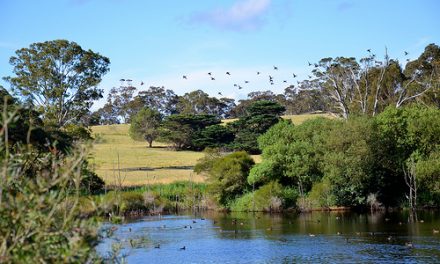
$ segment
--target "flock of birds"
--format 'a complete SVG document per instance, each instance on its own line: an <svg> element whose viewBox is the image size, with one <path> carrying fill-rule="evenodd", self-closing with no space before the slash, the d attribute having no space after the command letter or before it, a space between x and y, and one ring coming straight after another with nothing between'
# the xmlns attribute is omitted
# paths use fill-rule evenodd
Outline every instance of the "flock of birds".
<svg viewBox="0 0 440 264"><path fill-rule="evenodd" d="M248 80L243 80L240 82L236 82L232 85L239 90L243 89L243 85L249 84L251 82ZM268 79L270 86L275 84L274 76L268 73ZM217 80L212 72L207 72L207 77L212 81ZM308 60L308 66L317 68L321 66L317 63L312 63ZM131 87L131 82L134 80L128 79L120 79L121 83L127 82ZM371 53L371 49L367 49L368 55L369 53L370 58L375 58L376 55ZM189 80L190 76L187 74L181 76L183 80ZM287 85L291 82L287 79L283 79L282 82ZM227 76L232 76L231 71L226 71L224 74ZM273 71L278 71L279 67L273 64ZM294 80L298 75L294 73L291 73ZM375 61L376 65L382 65L382 62L378 61ZM408 56L410 52L404 51L404 56ZM262 72L256 71L256 75L262 75ZM220 90L217 95L224 96ZM307 75L308 79L312 79L312 75ZM142 80L139 85L142 86L145 84ZM301 82L298 80L296 80L298 86ZM295 88L295 84L288 85ZM407 57L406 60L408 62L411 60Z"/></svg>
<svg viewBox="0 0 440 264"><path fill-rule="evenodd" d="M243 89L243 85L249 84L251 82L248 80L243 80L243 81L239 83L239 82L234 83L233 86L237 88L239 90ZM212 72L207 72L207 76L209 77L211 81L215 81L216 79ZM269 83L270 85L274 85L275 84L273 76L269 74L268 77ZM184 80L188 80L189 76L188 75L184 75L182 77ZM231 76L231 72L226 70L225 75L230 76ZM278 71L278 66L275 66L274 64L273 69L274 71ZM292 73L293 78L297 78L297 74L293 73ZM256 75L260 75L262 74L260 71L256 71ZM283 80L283 83L288 83L288 80L284 79L286 80ZM222 96L224 95L220 92L218 92L218 95ZM309 67L311 65L313 65L309 63ZM312 78L312 76L309 76L309 78ZM297 81L298 84L301 82ZM318 66L316 63L316 67L318 67Z"/></svg>

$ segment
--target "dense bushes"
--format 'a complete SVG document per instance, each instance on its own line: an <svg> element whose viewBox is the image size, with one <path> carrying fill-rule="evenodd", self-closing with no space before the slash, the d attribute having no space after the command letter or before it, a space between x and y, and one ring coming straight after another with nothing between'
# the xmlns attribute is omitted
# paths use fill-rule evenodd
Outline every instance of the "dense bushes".
<svg viewBox="0 0 440 264"><path fill-rule="evenodd" d="M5 151L4 145L0 143L1 154L0 207L0 240L3 244L0 248L0 262L19 263L49 262L54 263L64 262L71 263L84 263L92 261L96 257L94 249L97 241L97 225L94 218L82 219L79 207L80 181L82 183L81 162L86 156L83 149L72 149L70 155L62 158L51 153L42 154L30 147L22 147L16 145L16 153ZM34 168L38 167L41 169L33 171L33 177L27 176L28 162L34 162Z"/></svg>
<svg viewBox="0 0 440 264"><path fill-rule="evenodd" d="M250 187L247 181L247 177L250 169L254 164L253 159L245 152L236 152L225 156L217 155L213 155L212 151L207 153L207 155L196 167L196 171L205 173L208 175L209 187L210 192L218 203L223 206L226 206L236 198L244 194Z"/></svg>
<svg viewBox="0 0 440 264"><path fill-rule="evenodd" d="M257 140L262 151L263 161L250 169L245 185L243 173L238 177L230 177L233 166L229 168L226 159L215 155L207 156L199 166L210 164L211 168L207 170L213 180L212 189L221 204L235 210L268 210L278 204L284 208L291 207L297 200L297 206L302 210L320 207L340 206L377 208L383 206L403 206L413 208L419 206L440 206L440 110L421 106L409 106L398 109L390 107L375 117L352 116L347 120L314 119L297 126L288 121L282 121L273 126ZM225 169L215 172L213 163ZM232 186L241 186L237 191Z"/></svg>
<svg viewBox="0 0 440 264"><path fill-rule="evenodd" d="M353 117L346 121L318 119L308 121L298 126L283 122L276 125L258 139L263 152L263 162L253 167L249 176L249 181L261 184L277 179L284 187L295 188L302 194L307 195L312 206L367 206L369 194L377 194L378 203L388 206L407 205L403 203L410 187L404 181L409 169L408 160L415 161L415 175L421 205L439 205L438 196L439 163L437 159L440 145L440 110L418 106L410 106L405 108L398 109L390 107L374 118L362 117Z"/></svg>

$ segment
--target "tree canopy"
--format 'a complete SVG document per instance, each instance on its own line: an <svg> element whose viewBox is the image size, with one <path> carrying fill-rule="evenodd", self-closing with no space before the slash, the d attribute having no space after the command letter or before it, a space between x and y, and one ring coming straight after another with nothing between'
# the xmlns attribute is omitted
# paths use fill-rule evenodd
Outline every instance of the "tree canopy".
<svg viewBox="0 0 440 264"><path fill-rule="evenodd" d="M29 48L23 48L16 51L16 56L10 57L10 63L13 67L14 76L5 78L10 84L13 90L17 95L21 97L34 106L36 110L42 113L44 122L61 127L69 123L73 123L79 120L80 117L85 114L92 105L93 101L102 97L102 90L97 88L104 74L108 72L110 63L109 59L101 55L90 50L84 50L77 43L64 40L53 40L44 42L31 44Z"/></svg>

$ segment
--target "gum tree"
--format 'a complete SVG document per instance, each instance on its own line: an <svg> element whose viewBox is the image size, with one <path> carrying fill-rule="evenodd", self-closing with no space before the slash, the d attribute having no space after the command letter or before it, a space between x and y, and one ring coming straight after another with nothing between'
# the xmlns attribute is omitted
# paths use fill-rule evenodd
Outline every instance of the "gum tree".
<svg viewBox="0 0 440 264"><path fill-rule="evenodd" d="M103 77L109 70L110 59L90 50L84 50L77 43L64 40L55 40L38 43L33 43L28 47L16 51L16 56L12 56L9 61L13 68L14 76L5 78L10 84L15 94L19 96L41 113L45 123L61 127L67 124L77 122L90 108L94 100L101 98L103 91L97 87Z"/></svg>

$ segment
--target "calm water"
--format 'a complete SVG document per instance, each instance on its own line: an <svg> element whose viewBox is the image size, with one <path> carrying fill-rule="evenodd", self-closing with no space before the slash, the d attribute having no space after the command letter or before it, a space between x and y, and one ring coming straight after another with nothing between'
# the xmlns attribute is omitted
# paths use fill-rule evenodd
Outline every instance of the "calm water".
<svg viewBox="0 0 440 264"><path fill-rule="evenodd" d="M197 215L174 215L158 217L145 217L126 224L120 225L111 238L106 238L98 247L98 251L105 257L111 249L112 244L122 245L121 254L125 255L125 260L129 263L355 263L440 263L440 234L433 230L440 230L440 214L436 211L419 213L420 222L409 224L405 213L369 214L315 212L308 214L274 215L258 213L235 213L227 214L210 212Z"/></svg>

